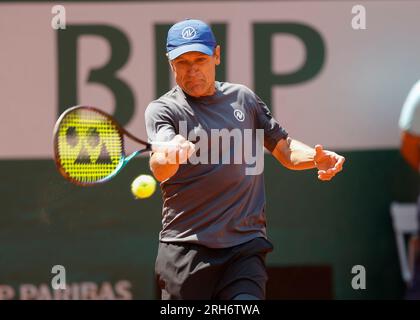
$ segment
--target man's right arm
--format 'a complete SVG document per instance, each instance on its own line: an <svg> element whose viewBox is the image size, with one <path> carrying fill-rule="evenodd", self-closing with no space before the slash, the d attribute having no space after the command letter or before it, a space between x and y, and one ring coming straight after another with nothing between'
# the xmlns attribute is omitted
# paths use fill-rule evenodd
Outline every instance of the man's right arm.
<svg viewBox="0 0 420 320"><path fill-rule="evenodd" d="M155 178L160 182L161 182L173 176L177 171L179 167L179 164L175 163L176 164L165 163L166 159L166 157L165 153L161 152L154 152L150 158L150 169L152 172Z"/></svg>
<svg viewBox="0 0 420 320"><path fill-rule="evenodd" d="M149 164L152 172L156 179L160 182L166 180L175 175L178 170L180 165L186 162L189 157L194 153L195 149L194 144L186 139L181 135L177 135L170 141L173 145L157 152L152 153Z"/></svg>
<svg viewBox="0 0 420 320"><path fill-rule="evenodd" d="M145 122L147 134L150 142L155 141L171 141L175 139L176 135L176 118L169 107L159 102L154 101L145 109ZM180 164L173 161L169 161L168 156L168 150L160 149L159 152L153 152L150 157L149 164L150 169L155 177L159 181L163 181L173 176L177 171Z"/></svg>

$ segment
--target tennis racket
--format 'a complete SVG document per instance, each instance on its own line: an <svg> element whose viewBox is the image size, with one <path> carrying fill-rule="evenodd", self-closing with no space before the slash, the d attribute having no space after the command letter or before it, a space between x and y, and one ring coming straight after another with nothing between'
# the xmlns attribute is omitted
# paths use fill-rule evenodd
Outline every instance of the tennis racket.
<svg viewBox="0 0 420 320"><path fill-rule="evenodd" d="M66 110L59 118L55 125L53 137L55 163L61 175L72 183L83 186L88 186L108 181L117 175L127 164L132 159L136 156L149 151L157 151L163 147L173 146L175 145L168 142L159 142L149 143L134 136L121 127L112 116L94 107L86 106L76 106ZM144 147L126 156L124 146L124 137L128 137Z"/></svg>

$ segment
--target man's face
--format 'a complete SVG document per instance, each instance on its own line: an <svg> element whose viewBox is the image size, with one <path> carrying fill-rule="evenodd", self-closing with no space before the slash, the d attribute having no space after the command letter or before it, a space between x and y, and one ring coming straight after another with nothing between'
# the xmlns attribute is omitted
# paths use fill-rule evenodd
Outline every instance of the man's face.
<svg viewBox="0 0 420 320"><path fill-rule="evenodd" d="M173 71L177 84L189 95L195 97L207 96L214 94L215 88L214 84L215 80L215 67L220 64L220 46L217 46L214 51L213 57L199 52L188 52L183 54L170 62L172 71Z"/></svg>

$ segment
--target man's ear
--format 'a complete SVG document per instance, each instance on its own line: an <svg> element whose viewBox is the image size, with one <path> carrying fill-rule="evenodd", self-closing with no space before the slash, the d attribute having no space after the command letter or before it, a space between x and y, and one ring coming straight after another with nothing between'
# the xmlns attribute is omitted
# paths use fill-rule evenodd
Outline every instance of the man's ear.
<svg viewBox="0 0 420 320"><path fill-rule="evenodd" d="M174 68L172 62L169 58L168 54L166 54L168 61L169 64L172 72L174 72Z"/></svg>
<svg viewBox="0 0 420 320"><path fill-rule="evenodd" d="M221 59L221 55L220 51L221 53L220 45L217 45L214 50L214 54L215 62L216 65L220 65Z"/></svg>
<svg viewBox="0 0 420 320"><path fill-rule="evenodd" d="M174 69L174 67L172 61L168 59L168 62L170 66L172 72L176 71Z"/></svg>

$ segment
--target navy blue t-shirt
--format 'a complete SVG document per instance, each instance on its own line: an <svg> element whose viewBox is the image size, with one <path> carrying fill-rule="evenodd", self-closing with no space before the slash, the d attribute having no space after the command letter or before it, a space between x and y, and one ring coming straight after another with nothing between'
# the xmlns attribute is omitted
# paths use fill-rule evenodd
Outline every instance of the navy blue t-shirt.
<svg viewBox="0 0 420 320"><path fill-rule="evenodd" d="M195 143L197 151L186 164L181 164L176 174L160 184L163 196L162 227L160 234L160 242L185 242L196 243L212 248L221 248L234 246L258 237L266 237L265 194L262 170L257 163L259 148L263 149L263 144L269 151L273 150L279 140L287 138L287 133L272 116L268 108L257 95L245 86L223 82L215 82L216 92L211 96L196 98L186 95L178 85L158 99L150 103L145 112L146 130L150 141L169 141L178 133ZM263 141L258 142L258 133ZM251 154L256 158L253 164Z"/></svg>

